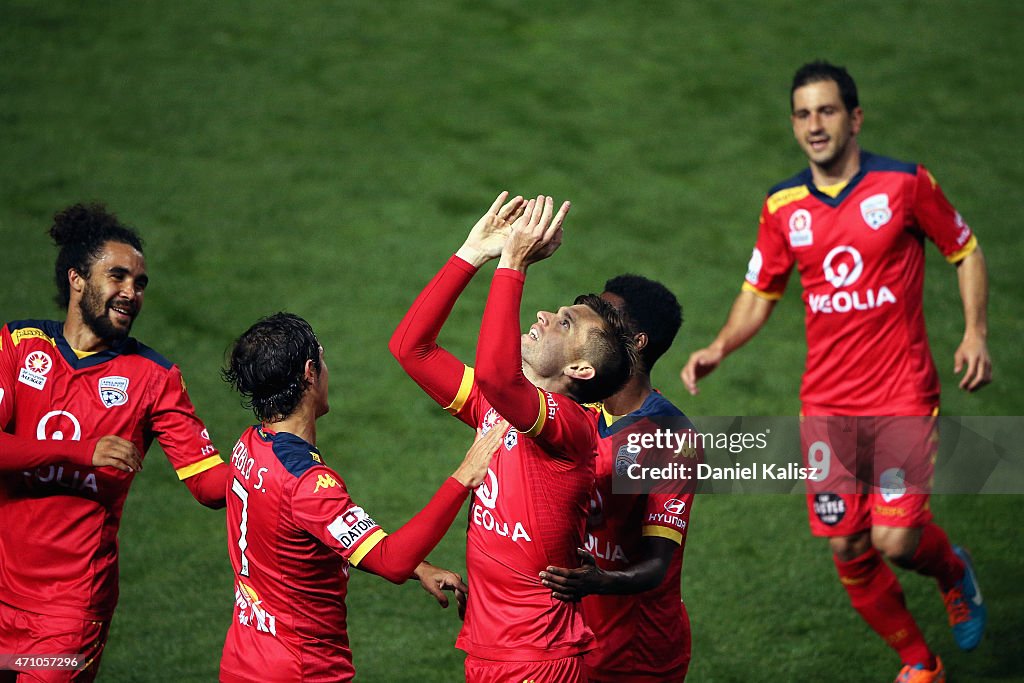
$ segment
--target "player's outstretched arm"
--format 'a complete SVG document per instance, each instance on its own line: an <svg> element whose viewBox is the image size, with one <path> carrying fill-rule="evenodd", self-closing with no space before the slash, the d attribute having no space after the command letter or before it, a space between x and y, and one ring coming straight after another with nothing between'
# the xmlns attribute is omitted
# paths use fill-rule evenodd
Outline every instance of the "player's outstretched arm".
<svg viewBox="0 0 1024 683"><path fill-rule="evenodd" d="M401 583L413 575L414 571L446 533L470 491L480 485L485 479L490 460L503 438L506 424L498 423L485 436L479 434L460 465L424 508L404 525L377 543L360 562L359 567L395 583Z"/></svg>
<svg viewBox="0 0 1024 683"><path fill-rule="evenodd" d="M988 284L987 269L980 245L957 264L957 273L965 320L965 330L963 338L954 355L954 373L965 371L958 387L973 393L992 381L992 365L987 346L987 312Z"/></svg>
<svg viewBox="0 0 1024 683"><path fill-rule="evenodd" d="M613 594L620 595L640 593L653 589L661 583L671 562L672 556L678 545L667 539L649 537L644 539L642 550L644 559L622 570L606 571L599 568L593 555L581 548L576 549L582 565L574 569L549 566L540 576L542 585L552 590L552 597L565 602L575 602L590 594Z"/></svg>
<svg viewBox="0 0 1024 683"><path fill-rule="evenodd" d="M700 393L696 383L715 370L725 357L751 339L764 325L770 316L776 302L746 290L740 292L731 309L726 322L712 344L691 354L687 362L681 371L681 379L688 391L693 395Z"/></svg>
<svg viewBox="0 0 1024 683"><path fill-rule="evenodd" d="M483 317L476 359L476 382L481 392L495 409L519 431L529 433L538 422L541 407L537 388L525 377L522 367L519 318L525 270L529 265L550 255L561 241L562 223L571 206L566 201L553 217L552 198L542 196L528 201L523 214L513 225L494 276Z"/></svg>
<svg viewBox="0 0 1024 683"><path fill-rule="evenodd" d="M141 456L133 444L117 436L109 435L94 440L74 441L39 440L10 434L0 431L0 470L15 470L59 463L71 463L87 466L109 466L126 471L136 471L141 469Z"/></svg>
<svg viewBox="0 0 1024 683"><path fill-rule="evenodd" d="M389 341L389 350L409 376L442 407L450 406L458 394L463 381L464 365L455 356L437 344L437 338L455 303L481 265L496 257L500 252L511 223L522 211L523 201L520 196L506 202L508 192L502 192L488 210L473 227L459 251L449 260L420 293L403 318Z"/></svg>

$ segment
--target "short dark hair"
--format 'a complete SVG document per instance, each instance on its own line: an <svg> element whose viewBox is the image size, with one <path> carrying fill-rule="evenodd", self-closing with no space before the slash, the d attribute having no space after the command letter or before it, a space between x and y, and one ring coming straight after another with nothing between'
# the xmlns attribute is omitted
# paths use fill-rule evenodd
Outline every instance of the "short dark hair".
<svg viewBox="0 0 1024 683"><path fill-rule="evenodd" d="M837 84L841 98L848 112L851 112L859 106L859 101L856 84L845 67L835 65L823 60L817 60L803 65L796 72L793 78L790 94L791 110L793 106L793 95L797 89L811 83L826 81L833 81Z"/></svg>
<svg viewBox="0 0 1024 683"><path fill-rule="evenodd" d="M644 369L649 372L657 361L671 346L682 324L682 308L675 295L663 284L635 274L622 274L608 280L604 286L604 291L619 296L625 304L619 311L632 335L643 333L647 335L648 341L645 347L639 350L639 356Z"/></svg>
<svg viewBox="0 0 1024 683"><path fill-rule="evenodd" d="M309 323L299 316L290 313L280 312L260 320L243 333L233 345L227 367L222 370L222 376L243 398L243 405L252 409L257 418L264 421L284 419L293 413L299 404L309 384L305 377L306 360L312 360L316 371L320 372L320 344Z"/></svg>
<svg viewBox="0 0 1024 683"><path fill-rule="evenodd" d="M124 243L143 253L143 244L141 238L133 228L120 222L117 216L98 203L87 204L77 203L55 214L49 234L59 249L55 265L55 281L58 293L55 299L59 306L66 309L70 301L70 284L68 280L68 270L73 269L85 278L89 277L92 265L100 255L106 243L112 241Z"/></svg>
<svg viewBox="0 0 1024 683"><path fill-rule="evenodd" d="M596 312L602 321L602 326L590 329L581 351L594 368L594 376L588 380L574 380L570 389L572 397L584 403L590 403L600 401L612 395L621 388L632 375L638 359L636 345L619 311L609 303L595 294L586 294L577 297L573 304L587 306Z"/></svg>

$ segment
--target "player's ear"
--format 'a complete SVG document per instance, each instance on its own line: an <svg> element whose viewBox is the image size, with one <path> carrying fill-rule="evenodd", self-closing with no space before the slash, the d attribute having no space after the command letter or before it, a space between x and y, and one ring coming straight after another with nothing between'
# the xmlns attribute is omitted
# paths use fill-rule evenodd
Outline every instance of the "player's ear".
<svg viewBox="0 0 1024 683"><path fill-rule="evenodd" d="M594 378L595 371L592 365L587 361L581 359L573 362L566 366L563 370L563 374L575 380L588 380Z"/></svg>
<svg viewBox="0 0 1024 683"><path fill-rule="evenodd" d="M67 274L68 279L71 291L81 293L84 289L86 281L86 278L74 268L69 268Z"/></svg>
<svg viewBox="0 0 1024 683"><path fill-rule="evenodd" d="M856 107L851 113L851 132L855 135L859 134L863 122L864 116L863 111L861 107Z"/></svg>
<svg viewBox="0 0 1024 683"><path fill-rule="evenodd" d="M307 359L304 368L304 377L308 385L315 385L318 380L319 375L312 359Z"/></svg>
<svg viewBox="0 0 1024 683"><path fill-rule="evenodd" d="M649 339L647 334L644 332L639 332L633 336L637 351L640 351L644 349L648 343Z"/></svg>

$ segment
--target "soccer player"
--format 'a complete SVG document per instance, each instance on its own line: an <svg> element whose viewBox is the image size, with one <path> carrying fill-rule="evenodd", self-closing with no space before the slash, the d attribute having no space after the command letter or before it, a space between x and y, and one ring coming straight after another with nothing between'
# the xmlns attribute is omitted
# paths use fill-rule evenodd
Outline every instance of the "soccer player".
<svg viewBox="0 0 1024 683"><path fill-rule="evenodd" d="M681 324L681 310L675 296L661 284L639 276L625 275L608 280L602 297L619 309L640 351L640 361L631 378L619 392L605 400L597 413L600 442L596 489L599 508L588 536L587 550L579 550L584 565L576 569L549 567L542 577L557 599L576 600L589 595L583 602L585 620L597 636L597 648L584 657L589 681L683 681L690 658L689 621L679 596L683 545L693 498L692 493L612 494L612 478L617 466L625 466L625 458L635 460L638 455L615 452L613 444L625 444L624 434L653 424L646 421L664 417L683 417L683 413L652 388L649 374L655 362L669 348Z"/></svg>
<svg viewBox="0 0 1024 683"><path fill-rule="evenodd" d="M46 656L76 655L78 670L37 670L20 674L19 680L90 681L96 676L118 594L117 536L124 500L145 453L155 436L182 481L199 502L214 509L224 505L227 468L196 415L177 366L128 335L141 310L148 281L142 243L137 233L100 205L74 205L57 214L49 233L59 249L55 267L58 303L68 311L64 321L28 320L7 323L0 331L0 426L8 443L20 443L21 454L5 453L0 483L0 653ZM15 681L14 672L0 672L0 681Z"/></svg>
<svg viewBox="0 0 1024 683"><path fill-rule="evenodd" d="M503 417L511 425L493 459L485 483L473 494L467 536L467 569L471 586L465 622L455 645L467 653L465 668L467 681L584 681L582 654L594 646L593 633L584 625L579 604L555 600L538 576L549 565L570 566L576 564L575 548L582 546L589 495L593 484L597 438L592 419L580 402L600 400L615 392L630 375L636 350L613 306L591 294L555 312L540 311L528 333L520 335L519 312L527 266L550 255L561 242L562 223L570 207L566 201L552 220L552 198L542 196L525 204L520 196L503 205L508 193L502 193L472 230L463 245L419 295L393 335L389 347L404 369L435 401L468 425L488 432ZM480 266L500 256L483 316L474 372L436 344L437 335L460 294Z"/></svg>
<svg viewBox="0 0 1024 683"><path fill-rule="evenodd" d="M639 350L639 361L625 386L604 401L595 414L600 438L596 487L596 512L592 512L586 549L577 550L583 562L580 568L549 567L540 575L557 600L582 600L585 623L595 632L597 648L585 656L586 674L591 683L674 683L684 681L690 659L690 624L679 590L685 539L694 496L686 485L646 494L613 492L613 477L646 454L624 448L631 430L649 431L661 426L651 420L670 419L674 428L692 428L680 410L652 387L650 374L655 363L671 345L682 323L682 311L677 299L663 284L629 273L607 280L601 296L619 310Z"/></svg>
<svg viewBox="0 0 1024 683"><path fill-rule="evenodd" d="M906 462L922 482L928 479L938 443L934 421L939 405L939 380L928 344L922 310L924 238L931 240L956 269L966 324L963 338L954 355L956 373L965 370L959 387L975 392L991 380L991 364L986 343L987 276L983 254L972 231L947 200L933 176L920 164L901 162L860 150L857 138L864 118L853 80L844 68L816 61L797 70L791 87L792 129L810 167L771 189L763 205L758 236L743 287L713 344L690 355L681 378L692 394L698 381L764 326L796 262L804 291L808 353L801 391L802 437L807 460L835 471L858 460ZM907 610L899 582L883 559L936 579L945 601L956 641L962 649L974 649L982 637L986 614L968 554L949 542L943 530L933 522L927 495L911 495L892 481L902 479L905 471L898 467L874 475L870 494L816 487L807 498L812 533L828 537L838 574L854 608L900 657L904 665L897 681L920 683L944 680L944 669ZM921 416L912 418L828 419L820 416ZM878 451L858 454L858 436Z"/></svg>
<svg viewBox="0 0 1024 683"><path fill-rule="evenodd" d="M355 676L346 625L346 594L350 565L400 584L414 574L444 607L448 604L441 587L466 592L460 576L421 562L444 535L470 492L483 480L499 437L497 433L479 440L423 510L391 535L386 534L367 512L353 502L341 477L326 464L316 445L316 420L328 411L328 369L322 348L309 324L296 315L280 313L255 323L235 342L225 376L251 407L261 423L246 430L233 449L227 519L229 553L235 576L235 613L225 641L220 678L225 683L260 681L349 681Z"/></svg>

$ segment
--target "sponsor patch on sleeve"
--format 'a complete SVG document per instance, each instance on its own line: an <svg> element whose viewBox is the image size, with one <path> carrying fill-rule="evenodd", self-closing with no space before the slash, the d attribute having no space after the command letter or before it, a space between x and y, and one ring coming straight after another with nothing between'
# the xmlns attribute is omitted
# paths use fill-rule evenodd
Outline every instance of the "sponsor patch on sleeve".
<svg viewBox="0 0 1024 683"><path fill-rule="evenodd" d="M327 526L328 532L346 549L351 549L379 525L360 507L356 506L347 510Z"/></svg>

